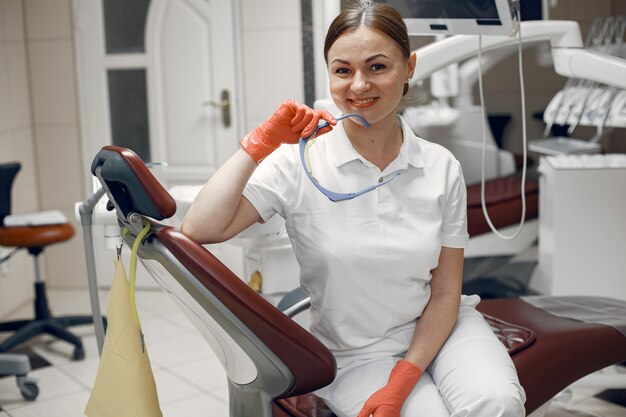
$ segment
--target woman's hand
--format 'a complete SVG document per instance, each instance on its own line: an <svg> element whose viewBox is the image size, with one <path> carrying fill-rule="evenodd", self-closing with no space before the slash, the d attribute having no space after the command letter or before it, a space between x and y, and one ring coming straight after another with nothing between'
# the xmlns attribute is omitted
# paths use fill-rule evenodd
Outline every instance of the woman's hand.
<svg viewBox="0 0 626 417"><path fill-rule="evenodd" d="M404 402L423 373L417 366L406 360L400 360L392 370L387 384L369 397L357 417L370 417L371 414L375 417L400 417L400 411Z"/></svg>
<svg viewBox="0 0 626 417"><path fill-rule="evenodd" d="M292 100L288 100L282 104L270 118L243 138L240 143L241 147L258 163L266 157L283 143L288 143L293 144L297 143L300 137L306 137L312 134L315 130L320 120L322 119L328 122L330 126L323 128L318 134L325 133L330 130L337 123L335 118L331 114L324 110L314 110L302 104L296 102Z"/></svg>

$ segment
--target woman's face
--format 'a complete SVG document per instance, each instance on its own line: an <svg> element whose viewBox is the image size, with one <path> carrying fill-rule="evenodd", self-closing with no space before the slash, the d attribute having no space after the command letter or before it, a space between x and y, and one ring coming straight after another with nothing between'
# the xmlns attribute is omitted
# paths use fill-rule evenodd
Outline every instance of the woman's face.
<svg viewBox="0 0 626 417"><path fill-rule="evenodd" d="M328 64L331 95L335 104L344 114L351 113L357 113L363 116L369 122L373 124L391 118L395 119L395 113L403 94L404 85L413 74L415 66L415 54L408 59L404 57L399 46L395 41L378 31L367 26L362 26L356 30L345 33L338 38L328 51Z"/></svg>

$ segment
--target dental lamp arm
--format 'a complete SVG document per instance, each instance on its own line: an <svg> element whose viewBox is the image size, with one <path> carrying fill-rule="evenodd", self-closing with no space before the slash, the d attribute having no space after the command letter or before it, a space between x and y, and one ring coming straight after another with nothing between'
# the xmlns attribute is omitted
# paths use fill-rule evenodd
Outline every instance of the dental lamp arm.
<svg viewBox="0 0 626 417"><path fill-rule="evenodd" d="M589 80L599 82L611 86L626 89L626 60L615 57L595 51L580 49L561 49L557 51L553 49L552 53L556 72L564 76Z"/></svg>
<svg viewBox="0 0 626 417"><path fill-rule="evenodd" d="M626 88L626 60L584 49L579 27L577 23L572 21L526 21L519 24L522 35L522 43L549 41L551 46L555 71L565 77L579 77L621 88ZM410 87L414 87L419 81L427 78L437 71L449 65L475 56L478 49L478 39L476 35L456 35L428 45L415 51L417 56L416 72L410 83ZM518 41L516 37L493 36L482 36L482 51L486 52L508 46L515 45Z"/></svg>
<svg viewBox="0 0 626 417"><path fill-rule="evenodd" d="M474 104L474 87L478 81L479 73L479 67L478 56L468 60L459 66L458 76L459 78L459 91L457 96L453 98L453 104L455 108L473 106ZM482 72L486 73L517 50L517 45L511 45L490 52L482 56Z"/></svg>

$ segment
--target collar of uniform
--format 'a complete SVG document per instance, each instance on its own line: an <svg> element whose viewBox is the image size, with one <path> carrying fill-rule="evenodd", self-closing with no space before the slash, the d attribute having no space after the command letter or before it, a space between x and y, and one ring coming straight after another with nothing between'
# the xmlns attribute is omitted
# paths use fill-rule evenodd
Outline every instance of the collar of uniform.
<svg viewBox="0 0 626 417"><path fill-rule="evenodd" d="M417 138L406 121L402 116L398 115L401 125L404 139L398 157L388 166L394 170L406 169L408 165L420 168L424 167L424 164L421 152L421 148ZM354 149L344 129L343 123L338 123L334 130L334 136L329 143L331 151L331 157L335 166L338 167L354 160L360 160L366 163L365 159Z"/></svg>
<svg viewBox="0 0 626 417"><path fill-rule="evenodd" d="M411 165L417 168L424 168L424 163L422 155L421 148L418 138L412 130L408 123L400 114L398 117L401 123L402 127L404 141L403 142L398 160L406 167L406 164Z"/></svg>

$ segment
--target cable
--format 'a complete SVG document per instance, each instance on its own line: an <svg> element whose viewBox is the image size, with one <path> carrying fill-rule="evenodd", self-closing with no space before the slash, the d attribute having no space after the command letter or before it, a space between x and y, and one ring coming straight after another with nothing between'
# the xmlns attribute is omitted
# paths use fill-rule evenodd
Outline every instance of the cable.
<svg viewBox="0 0 626 417"><path fill-rule="evenodd" d="M491 221L487 211L485 199L485 165L486 143L486 121L487 119L485 107L483 86L482 73L482 35L477 36L479 44L478 51L479 75L479 89L482 112L482 125L483 143L481 159L481 205L484 216L491 230L499 237L504 240L514 240L520 233L525 221L526 211L525 189L527 165L527 142L524 80L522 60L522 50L521 27L517 30L518 40L518 60L521 95L522 117L523 162L521 186L522 212L520 222L516 231L511 235L505 235L498 231ZM519 9L516 10L518 21L521 21Z"/></svg>
<svg viewBox="0 0 626 417"><path fill-rule="evenodd" d="M139 234L136 237L132 245L130 261L130 276L129 280L130 298L130 305L132 317L142 337L142 344L143 342L143 337L142 330L136 306L135 297L135 287L136 273L137 255L140 244L150 231L151 224L146 219L142 220L143 227Z"/></svg>

